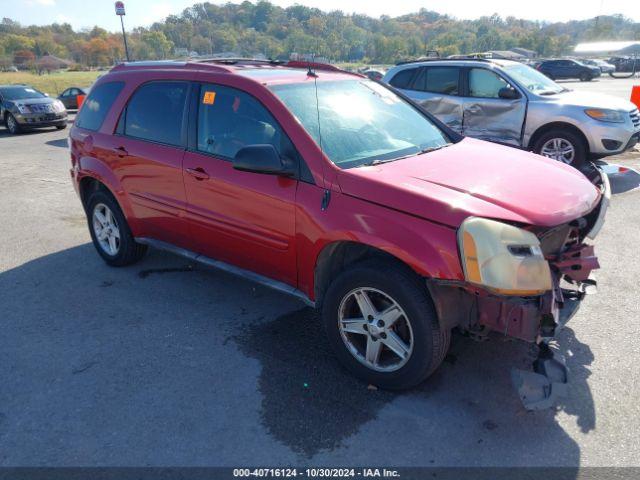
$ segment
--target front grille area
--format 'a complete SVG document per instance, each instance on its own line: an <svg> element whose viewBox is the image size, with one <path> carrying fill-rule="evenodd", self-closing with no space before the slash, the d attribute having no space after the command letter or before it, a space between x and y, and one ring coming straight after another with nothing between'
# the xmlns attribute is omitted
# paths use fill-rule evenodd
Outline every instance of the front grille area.
<svg viewBox="0 0 640 480"><path fill-rule="evenodd" d="M54 112L53 105L54 104L30 104L32 105L27 105L31 111L31 112L36 113L49 113Z"/></svg>
<svg viewBox="0 0 640 480"><path fill-rule="evenodd" d="M634 110L630 112L630 117L633 124L635 128L640 128L640 113L638 109Z"/></svg>

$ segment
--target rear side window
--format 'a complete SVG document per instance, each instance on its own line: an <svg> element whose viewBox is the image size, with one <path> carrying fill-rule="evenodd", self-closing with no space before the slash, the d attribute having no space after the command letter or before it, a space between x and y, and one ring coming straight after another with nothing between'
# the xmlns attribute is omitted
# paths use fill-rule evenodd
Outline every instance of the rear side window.
<svg viewBox="0 0 640 480"><path fill-rule="evenodd" d="M273 145L280 154L291 159L297 159L297 154L293 145L278 123L261 103L249 94L226 86L208 84L201 87L198 116L197 141L197 150L224 158L234 158L238 150L246 145L269 144Z"/></svg>
<svg viewBox="0 0 640 480"><path fill-rule="evenodd" d="M126 136L142 139L174 146L179 146L183 144L182 137L186 101L189 84L185 82L158 81L147 83L138 88L129 101L124 114L124 124L121 128Z"/></svg>
<svg viewBox="0 0 640 480"><path fill-rule="evenodd" d="M459 67L430 67L425 69L426 71L426 76L424 86L424 91L449 95L459 95Z"/></svg>
<svg viewBox="0 0 640 480"><path fill-rule="evenodd" d="M106 116L115 100L124 86L124 82L108 82L103 83L92 89L89 95L79 113L75 121L75 125L84 129L95 131L99 130Z"/></svg>
<svg viewBox="0 0 640 480"><path fill-rule="evenodd" d="M393 86L400 89L409 89L411 82L413 76L417 68L409 68L411 69L406 69L399 72L391 79L389 83Z"/></svg>

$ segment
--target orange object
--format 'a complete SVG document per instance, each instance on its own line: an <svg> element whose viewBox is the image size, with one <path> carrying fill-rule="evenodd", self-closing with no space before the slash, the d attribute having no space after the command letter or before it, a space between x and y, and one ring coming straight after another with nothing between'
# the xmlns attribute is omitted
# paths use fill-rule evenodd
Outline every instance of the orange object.
<svg viewBox="0 0 640 480"><path fill-rule="evenodd" d="M79 94L78 96L77 94L77 106L78 110L80 109L85 99L86 95Z"/></svg>
<svg viewBox="0 0 640 480"><path fill-rule="evenodd" d="M633 103L640 109L640 85L636 85L632 87L631 96L630 100Z"/></svg>
<svg viewBox="0 0 640 480"><path fill-rule="evenodd" d="M213 105L215 100L216 92L212 91L206 91L203 98L203 104L212 105Z"/></svg>

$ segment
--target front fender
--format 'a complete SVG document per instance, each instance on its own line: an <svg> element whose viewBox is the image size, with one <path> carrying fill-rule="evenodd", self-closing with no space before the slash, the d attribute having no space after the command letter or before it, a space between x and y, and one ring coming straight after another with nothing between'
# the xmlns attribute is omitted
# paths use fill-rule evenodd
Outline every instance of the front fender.
<svg viewBox="0 0 640 480"><path fill-rule="evenodd" d="M306 293L311 299L315 299L314 275L317 262L323 250L332 243L345 241L359 243L385 252L403 262L421 276L432 278L455 280L464 280L459 257L455 229L336 192L331 192L331 199L326 210L321 211L323 190L314 186L300 184L298 192L297 205L299 209L296 222L299 272L299 289Z"/></svg>

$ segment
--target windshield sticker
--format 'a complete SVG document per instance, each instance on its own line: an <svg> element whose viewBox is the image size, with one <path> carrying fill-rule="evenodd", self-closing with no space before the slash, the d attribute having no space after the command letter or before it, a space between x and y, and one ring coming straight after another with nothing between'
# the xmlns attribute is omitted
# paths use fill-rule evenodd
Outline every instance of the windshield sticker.
<svg viewBox="0 0 640 480"><path fill-rule="evenodd" d="M212 91L206 91L204 94L202 103L208 105L213 105L215 100L216 94L216 92Z"/></svg>
<svg viewBox="0 0 640 480"><path fill-rule="evenodd" d="M31 93L35 93L35 90L34 89L26 88L25 87L25 91Z"/></svg>

